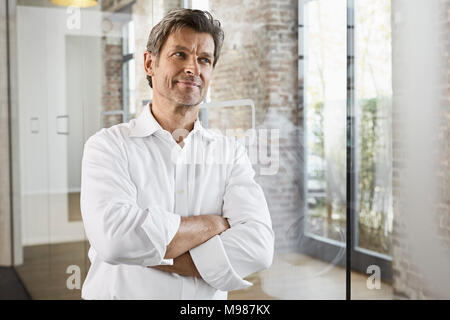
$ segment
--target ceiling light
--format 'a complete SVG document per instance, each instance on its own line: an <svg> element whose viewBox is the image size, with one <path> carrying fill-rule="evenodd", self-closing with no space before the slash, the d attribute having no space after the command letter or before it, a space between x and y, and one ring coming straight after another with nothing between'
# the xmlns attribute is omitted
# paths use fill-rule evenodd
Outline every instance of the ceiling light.
<svg viewBox="0 0 450 320"><path fill-rule="evenodd" d="M76 7L83 8L95 6L99 3L98 2L97 0L51 0L52 3L58 5L63 6L67 6L67 7L71 6Z"/></svg>

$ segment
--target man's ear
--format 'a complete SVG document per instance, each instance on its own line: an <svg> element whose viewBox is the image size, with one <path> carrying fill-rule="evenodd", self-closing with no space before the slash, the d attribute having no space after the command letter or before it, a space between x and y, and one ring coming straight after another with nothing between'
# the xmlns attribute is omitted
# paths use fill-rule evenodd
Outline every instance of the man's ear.
<svg viewBox="0 0 450 320"><path fill-rule="evenodd" d="M145 51L144 54L144 68L147 75L151 76L155 75L154 74L155 56L150 52L149 51Z"/></svg>

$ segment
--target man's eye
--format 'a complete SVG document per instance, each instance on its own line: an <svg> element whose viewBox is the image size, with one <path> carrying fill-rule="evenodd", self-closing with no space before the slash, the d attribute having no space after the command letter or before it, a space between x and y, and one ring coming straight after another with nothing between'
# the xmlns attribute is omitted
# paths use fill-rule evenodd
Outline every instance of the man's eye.
<svg viewBox="0 0 450 320"><path fill-rule="evenodd" d="M182 56L184 56L184 53L180 52L176 52L175 55Z"/></svg>
<svg viewBox="0 0 450 320"><path fill-rule="evenodd" d="M203 58L203 59L206 63L210 63L210 60L207 58Z"/></svg>

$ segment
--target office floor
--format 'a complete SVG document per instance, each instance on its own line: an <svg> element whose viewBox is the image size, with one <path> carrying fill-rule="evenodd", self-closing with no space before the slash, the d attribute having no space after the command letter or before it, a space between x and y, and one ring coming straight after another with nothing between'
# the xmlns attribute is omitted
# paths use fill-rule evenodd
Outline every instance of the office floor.
<svg viewBox="0 0 450 320"><path fill-rule="evenodd" d="M82 221L81 211L80 206L80 192L72 192L74 193L69 193L67 194L68 200L68 221L72 222L75 221Z"/></svg>
<svg viewBox="0 0 450 320"><path fill-rule="evenodd" d="M345 269L333 266L323 262L298 253L289 253L275 256L271 268L247 277L254 285L246 289L229 292L229 300L242 299L246 300L259 299L265 300L278 299L345 299ZM16 267L17 272L33 299L80 299L80 289L68 290L66 284L69 275L66 269L71 265L79 266L81 274L81 280L85 278L88 268L87 252L89 245L85 242L73 242L69 243L47 245L29 246L24 248L24 265ZM366 286L367 275L352 272L352 299L393 299L392 288L389 284L381 283L381 289L368 290Z"/></svg>
<svg viewBox="0 0 450 320"><path fill-rule="evenodd" d="M255 284L252 287L242 290L230 292L229 299L290 299L294 300L329 299L345 299L345 268L333 266L327 263L299 253L288 253L275 256L272 266L268 269L250 276L246 279ZM377 300L382 299L389 300L394 299L392 285L382 282L380 289L369 290L366 286L368 275L352 272L351 279L352 292L351 293L352 299L359 300Z"/></svg>
<svg viewBox="0 0 450 320"><path fill-rule="evenodd" d="M30 297L16 273L13 267L0 267L0 300L29 300Z"/></svg>

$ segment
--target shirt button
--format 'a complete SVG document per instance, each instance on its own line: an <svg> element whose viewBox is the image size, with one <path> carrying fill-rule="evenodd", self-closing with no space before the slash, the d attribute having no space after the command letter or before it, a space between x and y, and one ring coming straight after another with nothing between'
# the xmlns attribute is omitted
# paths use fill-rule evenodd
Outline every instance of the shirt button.
<svg viewBox="0 0 450 320"><path fill-rule="evenodd" d="M184 193L184 190L178 190L177 193L182 194Z"/></svg>

